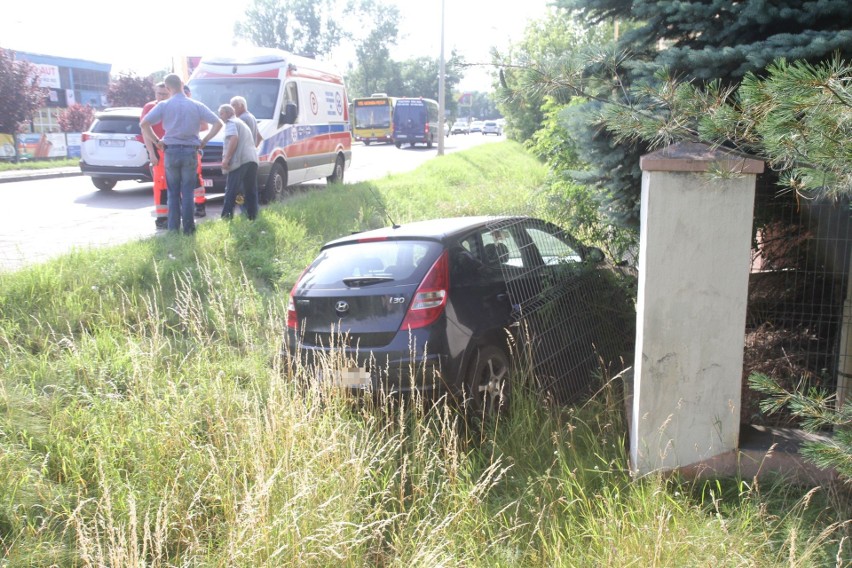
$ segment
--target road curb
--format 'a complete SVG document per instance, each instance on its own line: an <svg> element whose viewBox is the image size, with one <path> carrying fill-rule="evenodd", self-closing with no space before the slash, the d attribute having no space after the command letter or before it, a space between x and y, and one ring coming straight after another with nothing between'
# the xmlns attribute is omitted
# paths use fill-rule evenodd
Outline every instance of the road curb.
<svg viewBox="0 0 852 568"><path fill-rule="evenodd" d="M81 176L83 172L77 171L49 171L43 172L35 171L31 173L30 172L9 172L5 174L0 173L0 183L5 183L54 178L73 177Z"/></svg>

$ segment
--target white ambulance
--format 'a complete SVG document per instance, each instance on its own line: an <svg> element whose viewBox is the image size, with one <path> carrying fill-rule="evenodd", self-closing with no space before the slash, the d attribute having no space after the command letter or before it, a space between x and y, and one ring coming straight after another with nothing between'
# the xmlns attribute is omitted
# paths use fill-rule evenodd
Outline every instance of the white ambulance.
<svg viewBox="0 0 852 568"><path fill-rule="evenodd" d="M329 183L342 183L345 170L351 165L351 138L347 95L343 77L328 64L275 49L257 48L251 50L218 56L203 57L193 72L188 83L192 98L202 101L215 113L221 104L229 103L233 96L240 95L246 99L248 110L256 117L263 140L259 147L258 186L261 202L269 202L281 196L289 185L325 177ZM223 131L203 149L202 173L208 192L224 192L225 177L221 170Z"/></svg>

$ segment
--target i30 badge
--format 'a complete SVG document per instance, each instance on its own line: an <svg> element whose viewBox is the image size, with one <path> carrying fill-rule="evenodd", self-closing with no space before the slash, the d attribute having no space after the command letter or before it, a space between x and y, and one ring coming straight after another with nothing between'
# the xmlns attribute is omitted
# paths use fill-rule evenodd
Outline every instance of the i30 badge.
<svg viewBox="0 0 852 568"><path fill-rule="evenodd" d="M336 312L343 314L348 312L350 308L348 302L344 301L340 301L336 302L335 307Z"/></svg>

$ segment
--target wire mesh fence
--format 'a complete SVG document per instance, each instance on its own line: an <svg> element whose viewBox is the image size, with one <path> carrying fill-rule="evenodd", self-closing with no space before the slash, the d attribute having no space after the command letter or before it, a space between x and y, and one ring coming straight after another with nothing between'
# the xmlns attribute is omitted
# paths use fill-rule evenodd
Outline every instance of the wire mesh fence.
<svg viewBox="0 0 852 568"><path fill-rule="evenodd" d="M742 422L772 425L795 425L789 414L764 415L759 409L760 397L748 388L747 379L751 373L764 373L789 388L800 386L823 388L829 392L837 391L839 374L851 363L842 352L840 341L845 320L844 303L847 295L850 248L850 212L848 200L832 201L807 200L790 192L780 194L771 176L762 176L756 187L754 232L744 351Z"/></svg>
<svg viewBox="0 0 852 568"><path fill-rule="evenodd" d="M491 234L496 235L495 252L505 280L519 330L520 345L518 351L521 355L524 368L531 370L541 392L560 403L573 402L601 387L603 378L614 375L632 364L633 350L635 342L635 277L627 271L621 270L604 261L602 252L583 246L565 231L558 232L556 240L537 236L535 230L526 230L531 236L530 242L514 242L507 236L513 233L505 220L489 226Z"/></svg>

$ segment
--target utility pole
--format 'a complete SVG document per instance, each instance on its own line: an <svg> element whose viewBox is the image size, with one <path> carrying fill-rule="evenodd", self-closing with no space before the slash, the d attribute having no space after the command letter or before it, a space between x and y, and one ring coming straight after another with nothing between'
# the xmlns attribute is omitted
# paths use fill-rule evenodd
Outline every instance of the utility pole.
<svg viewBox="0 0 852 568"><path fill-rule="evenodd" d="M441 157L444 153L444 144L446 136L444 131L445 119L445 71L444 48L444 8L445 0L441 0L441 23L440 46L439 87L439 137L437 155Z"/></svg>

